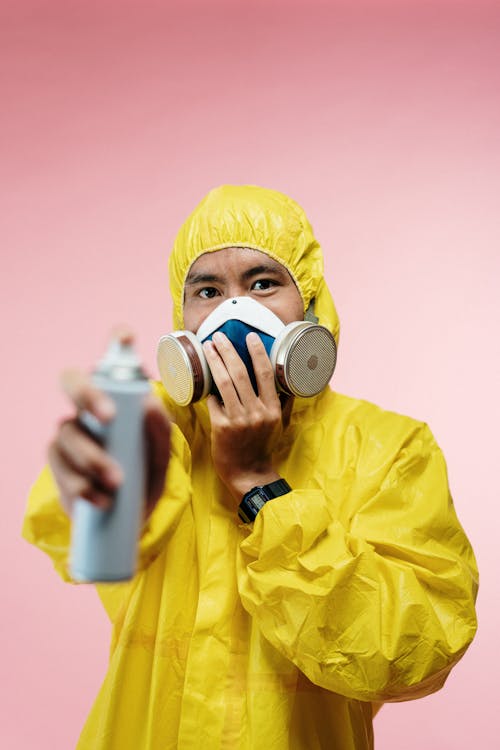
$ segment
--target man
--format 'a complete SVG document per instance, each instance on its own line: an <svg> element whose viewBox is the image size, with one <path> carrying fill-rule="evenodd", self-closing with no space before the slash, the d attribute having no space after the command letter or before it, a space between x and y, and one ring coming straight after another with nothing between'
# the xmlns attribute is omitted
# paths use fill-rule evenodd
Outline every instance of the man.
<svg viewBox="0 0 500 750"><path fill-rule="evenodd" d="M474 607L477 579L474 557L451 503L444 459L426 425L326 389L314 398L295 398L277 394L271 364L258 337L246 339L258 382L255 393L245 367L228 339L219 334L203 348L219 394L182 409L170 401L160 384L155 391L172 416L170 458L165 487L161 492L169 437L168 421L157 401L147 406L151 472L147 519L140 542L140 571L130 583L97 587L114 625L109 671L81 737L79 748L132 750L242 748L365 750L373 747L372 714L380 702L415 698L438 690L473 638L476 625ZM284 195L258 187L226 187L211 191L180 229L169 264L175 327L195 331L217 305L234 296L249 296L270 309L285 323L302 319L309 310L338 338L338 318L323 276L321 249L301 208ZM70 420L61 427L49 452L50 465L32 490L24 535L50 554L62 576L67 578L69 522L65 511L79 495L104 506L120 479L118 467ZM109 420L113 407L80 375L72 374L65 383L76 406ZM270 485L283 478L290 488L264 505L252 523L241 523L236 512L244 494L256 487Z"/></svg>

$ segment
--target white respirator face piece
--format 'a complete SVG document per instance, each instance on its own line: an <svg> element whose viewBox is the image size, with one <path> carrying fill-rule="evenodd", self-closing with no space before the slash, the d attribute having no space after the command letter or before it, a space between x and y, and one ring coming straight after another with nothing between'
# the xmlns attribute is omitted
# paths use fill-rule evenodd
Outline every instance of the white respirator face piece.
<svg viewBox="0 0 500 750"><path fill-rule="evenodd" d="M211 374L202 346L205 341L210 340L215 332L221 331L229 338L247 368L254 390L259 392L250 356L246 344L246 336L253 331L262 339L274 370L277 390L300 397L309 397L318 394L328 383L335 368L337 352L335 339L329 330L323 326L307 321L297 321L286 325L266 307L250 297L234 297L220 304L205 320L195 334L187 330L175 331L160 338L157 350L157 361L161 379L166 391L177 404L184 406L197 401L212 393L219 395Z"/></svg>

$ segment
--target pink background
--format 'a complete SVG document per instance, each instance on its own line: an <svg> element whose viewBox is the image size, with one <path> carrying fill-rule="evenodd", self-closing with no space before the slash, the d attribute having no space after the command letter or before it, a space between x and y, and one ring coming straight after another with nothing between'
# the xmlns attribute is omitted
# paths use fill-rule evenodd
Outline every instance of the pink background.
<svg viewBox="0 0 500 750"><path fill-rule="evenodd" d="M447 457L455 505L476 550L482 575L477 639L440 694L416 702L385 707L375 723L379 750L464 750L496 747L500 613L497 581L499 565L498 336L500 121L500 3L479 2L288 2L276 0L246 2L3 1L0 10L2 69L2 322L3 436L2 500L7 527L1 543L2 570L0 746L20 750L66 750L73 747L106 668L109 628L93 589L60 583L44 556L18 538L26 494L44 459L45 446L68 407L58 389L58 373L67 365L91 366L102 351L109 330L116 322L129 321L138 333L140 350L153 374L156 339L171 327L165 260L176 229L210 187L226 182L263 184L290 193L305 207L325 251L328 276L344 326L335 388L429 422Z"/></svg>

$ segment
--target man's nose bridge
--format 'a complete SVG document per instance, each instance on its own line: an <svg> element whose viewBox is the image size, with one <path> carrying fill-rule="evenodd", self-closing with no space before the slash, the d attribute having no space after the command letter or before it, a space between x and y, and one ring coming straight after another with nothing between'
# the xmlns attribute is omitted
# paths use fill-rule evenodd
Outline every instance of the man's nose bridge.
<svg viewBox="0 0 500 750"><path fill-rule="evenodd" d="M228 298L248 296L248 289L239 281L234 281L229 284L226 290L227 296Z"/></svg>

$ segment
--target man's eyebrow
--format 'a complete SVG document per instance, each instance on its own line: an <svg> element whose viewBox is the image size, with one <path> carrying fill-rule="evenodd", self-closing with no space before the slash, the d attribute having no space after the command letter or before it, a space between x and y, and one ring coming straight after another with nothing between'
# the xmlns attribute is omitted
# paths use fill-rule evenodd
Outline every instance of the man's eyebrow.
<svg viewBox="0 0 500 750"><path fill-rule="evenodd" d="M277 276L282 276L287 273L286 269L282 268L279 264L268 264L264 263L251 268L247 270L242 273L242 278L246 280L260 274L267 273L273 274Z"/></svg>
<svg viewBox="0 0 500 750"><path fill-rule="evenodd" d="M193 274L188 274L185 284L188 285L193 285L201 283L221 283L222 279L218 276L214 274L206 273L195 273Z"/></svg>
<svg viewBox="0 0 500 750"><path fill-rule="evenodd" d="M278 264L262 263L244 271L241 275L242 279L247 280L263 273L273 274L276 276L283 276L288 272ZM223 283L224 279L216 274L204 272L192 273L188 274L185 284L188 285L195 285L205 283Z"/></svg>

